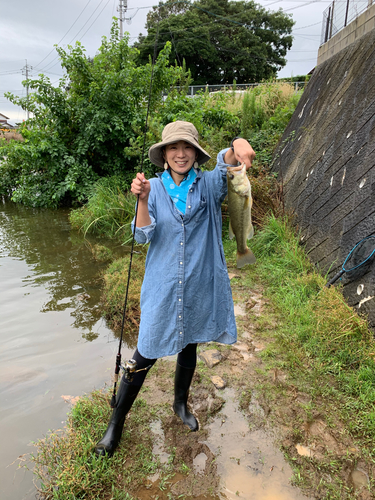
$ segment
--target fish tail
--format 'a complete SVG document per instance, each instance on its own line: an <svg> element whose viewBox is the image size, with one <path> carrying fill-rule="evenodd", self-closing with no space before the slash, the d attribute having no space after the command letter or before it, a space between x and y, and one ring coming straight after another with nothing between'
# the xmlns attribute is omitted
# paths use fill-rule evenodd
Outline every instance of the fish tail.
<svg viewBox="0 0 375 500"><path fill-rule="evenodd" d="M237 252L237 268L241 268L248 264L253 264L256 262L256 258L254 254L251 250L247 248L244 253Z"/></svg>

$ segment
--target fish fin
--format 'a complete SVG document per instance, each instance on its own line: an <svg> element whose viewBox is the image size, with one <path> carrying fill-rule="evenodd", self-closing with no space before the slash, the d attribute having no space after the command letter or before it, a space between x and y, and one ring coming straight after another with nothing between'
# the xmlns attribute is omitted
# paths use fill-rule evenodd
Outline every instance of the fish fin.
<svg viewBox="0 0 375 500"><path fill-rule="evenodd" d="M252 224L251 223L251 227L247 236L247 239L249 239L253 238L254 234L254 228Z"/></svg>
<svg viewBox="0 0 375 500"><path fill-rule="evenodd" d="M245 252L241 253L237 252L237 268L241 268L248 264L253 264L257 261L255 256L251 250L247 248Z"/></svg>
<svg viewBox="0 0 375 500"><path fill-rule="evenodd" d="M231 241L234 237L235 236L231 225L231 223L229 220L229 238Z"/></svg>

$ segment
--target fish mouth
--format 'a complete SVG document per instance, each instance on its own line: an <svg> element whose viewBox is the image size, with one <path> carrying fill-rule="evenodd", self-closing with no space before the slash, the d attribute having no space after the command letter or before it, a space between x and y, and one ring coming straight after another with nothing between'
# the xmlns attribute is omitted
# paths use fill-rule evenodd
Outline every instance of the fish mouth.
<svg viewBox="0 0 375 500"><path fill-rule="evenodd" d="M243 169L244 165L244 163L240 164L242 165L237 166L227 167L227 171L232 172L241 171Z"/></svg>

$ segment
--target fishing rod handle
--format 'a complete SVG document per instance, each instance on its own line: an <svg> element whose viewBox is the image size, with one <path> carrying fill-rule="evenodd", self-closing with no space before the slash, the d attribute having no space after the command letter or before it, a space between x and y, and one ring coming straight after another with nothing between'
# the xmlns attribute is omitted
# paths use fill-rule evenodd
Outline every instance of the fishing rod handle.
<svg viewBox="0 0 375 500"><path fill-rule="evenodd" d="M342 268L333 278L329 281L328 282L325 286L325 287L329 287L339 279L345 272Z"/></svg>

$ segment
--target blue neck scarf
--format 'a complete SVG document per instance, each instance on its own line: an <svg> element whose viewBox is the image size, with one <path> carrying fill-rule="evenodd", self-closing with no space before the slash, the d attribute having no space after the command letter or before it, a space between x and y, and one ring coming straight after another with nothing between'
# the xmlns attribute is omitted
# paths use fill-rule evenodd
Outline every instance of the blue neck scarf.
<svg viewBox="0 0 375 500"><path fill-rule="evenodd" d="M194 169L195 168L191 168L184 179L181 182L179 186L175 184L169 170L164 171L161 177L164 185L173 202L174 202L177 208L181 213L185 214L186 208L186 202L188 193L197 175Z"/></svg>

